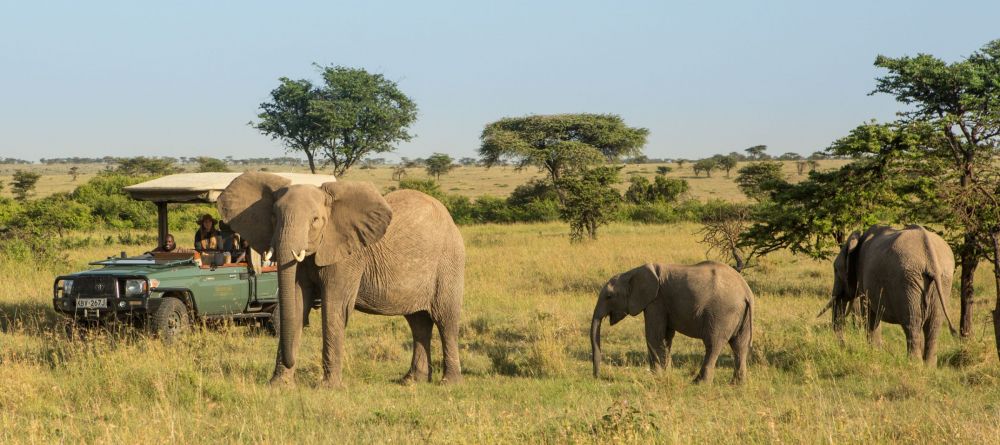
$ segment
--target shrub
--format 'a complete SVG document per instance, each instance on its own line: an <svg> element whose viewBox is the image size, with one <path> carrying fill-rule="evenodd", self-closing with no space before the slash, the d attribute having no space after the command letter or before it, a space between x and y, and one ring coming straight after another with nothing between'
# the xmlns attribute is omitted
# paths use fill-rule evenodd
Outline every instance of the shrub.
<svg viewBox="0 0 1000 445"><path fill-rule="evenodd" d="M558 196L550 181L534 179L516 187L507 198L507 202L514 206L524 206L535 201L553 200L558 201Z"/></svg>
<svg viewBox="0 0 1000 445"><path fill-rule="evenodd" d="M153 203L133 200L123 191L124 187L145 181L149 177L137 176L129 176L112 173L102 173L77 188L70 196L72 200L89 207L94 218L113 228L126 229L150 229L156 227L156 208Z"/></svg>
<svg viewBox="0 0 1000 445"><path fill-rule="evenodd" d="M22 206L16 201L10 198L0 197L0 229L7 227L10 223L22 210Z"/></svg>
<svg viewBox="0 0 1000 445"><path fill-rule="evenodd" d="M25 203L22 210L9 222L12 227L29 229L34 228L44 232L55 232L61 237L71 230L85 230L93 228L93 218L91 214L91 209L87 206L70 200L68 194L57 194L41 199Z"/></svg>
<svg viewBox="0 0 1000 445"><path fill-rule="evenodd" d="M390 187L390 191L398 189L410 189L419 191L429 195L443 202L445 197L444 193L440 188L439 184L435 181L430 179L402 179L396 188Z"/></svg>

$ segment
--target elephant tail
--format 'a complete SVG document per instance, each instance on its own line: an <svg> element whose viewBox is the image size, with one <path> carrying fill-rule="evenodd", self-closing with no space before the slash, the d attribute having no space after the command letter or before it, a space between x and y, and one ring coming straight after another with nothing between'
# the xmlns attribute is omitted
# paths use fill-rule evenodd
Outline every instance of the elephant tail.
<svg viewBox="0 0 1000 445"><path fill-rule="evenodd" d="M746 308L740 326L737 331L738 335L745 332L748 337L748 352L752 357L753 337L753 312L754 300L752 294L750 294L745 298Z"/></svg>
<svg viewBox="0 0 1000 445"><path fill-rule="evenodd" d="M936 290L937 295L937 299L940 304L950 331L953 336L957 334L957 330L954 327L947 310L941 279L941 272L938 268L937 259L937 255L927 231L922 227L918 226L922 232L925 247L928 258L927 269L925 273L929 281L924 291L924 300L929 308L933 304L929 299L931 290Z"/></svg>

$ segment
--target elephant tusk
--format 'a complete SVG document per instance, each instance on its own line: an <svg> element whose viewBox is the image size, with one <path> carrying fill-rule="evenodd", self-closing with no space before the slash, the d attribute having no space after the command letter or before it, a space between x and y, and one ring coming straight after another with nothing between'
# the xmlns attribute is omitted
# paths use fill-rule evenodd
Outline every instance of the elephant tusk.
<svg viewBox="0 0 1000 445"><path fill-rule="evenodd" d="M303 262L306 256L306 252L305 250L301 250L301 251L297 253L293 252L294 257L297 262Z"/></svg>
<svg viewBox="0 0 1000 445"><path fill-rule="evenodd" d="M837 296L833 296L822 310L818 313L816 317L818 318L823 315L826 311L833 307L836 297Z"/></svg>

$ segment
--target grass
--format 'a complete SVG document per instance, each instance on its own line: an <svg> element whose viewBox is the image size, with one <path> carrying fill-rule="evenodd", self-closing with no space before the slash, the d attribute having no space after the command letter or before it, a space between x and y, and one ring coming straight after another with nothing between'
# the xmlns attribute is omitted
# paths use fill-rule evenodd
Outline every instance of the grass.
<svg viewBox="0 0 1000 445"><path fill-rule="evenodd" d="M449 193L467 196L474 198L484 195L506 197L515 188L531 179L544 177L535 167L518 170L511 167L496 167L488 169L481 167L458 167L440 178L441 189ZM627 186L627 178L633 174L654 178L658 166L667 165L674 169L666 176L688 180L690 187L690 197L701 200L718 199L737 202L747 200L735 185L736 169L731 172L731 177L727 178L724 171L714 171L711 178L702 174L696 178L691 168L688 162L682 170L675 164L629 164L622 171L623 182L619 187L623 192ZM0 196L12 196L9 184L16 169L34 170L42 175L35 192L35 197L43 197L59 192L70 192L91 178L104 168L103 164L81 164L79 177L74 182L68 172L70 165L46 165L35 164L26 166L0 165L0 182L7 184ZM383 167L368 169L352 168L343 179L372 182L382 190L397 183L392 179L392 167ZM783 164L784 174L792 181L798 181L806 176L797 174L795 162L786 160ZM288 171L309 172L306 168L292 169L282 166L254 166L245 167L252 170L264 168L274 171ZM820 161L819 170L838 168L848 161L833 160ZM407 178L428 178L423 168L407 169Z"/></svg>
<svg viewBox="0 0 1000 445"><path fill-rule="evenodd" d="M564 224L463 226L468 253L466 290L461 343L465 382L454 387L428 383L405 387L392 383L404 373L409 363L410 334L403 318L354 314L349 325L343 391L318 388L321 376L318 313L304 337L296 389L276 389L265 386L273 365L276 339L242 326L226 325L202 329L173 346L128 331L90 334L86 340L66 340L57 327L59 318L50 310L51 280L56 273L84 268L86 261L141 247L112 245L69 251L70 265L51 271L24 264L0 264L0 443L78 443L312 442L553 443L577 442L738 443L1000 443L1000 373L985 310L994 297L990 268L984 265L977 276L977 313L974 338L965 341L943 336L937 370L908 362L900 327L886 324L882 349L869 348L858 328L849 328L843 348L834 338L827 318L814 318L828 295L832 272L829 264L778 253L745 275L757 296L753 356L747 385L736 387L726 384L733 364L726 350L714 386L691 385L704 349L699 341L678 336L673 353L674 368L656 376L647 371L641 317L629 318L603 332L605 358L601 380L591 377L587 331L597 289L609 276L647 261L690 263L705 259L704 248L697 244L696 225L611 225L595 243L569 244ZM435 339L435 380L440 379L440 346ZM948 302L957 319L957 298Z"/></svg>

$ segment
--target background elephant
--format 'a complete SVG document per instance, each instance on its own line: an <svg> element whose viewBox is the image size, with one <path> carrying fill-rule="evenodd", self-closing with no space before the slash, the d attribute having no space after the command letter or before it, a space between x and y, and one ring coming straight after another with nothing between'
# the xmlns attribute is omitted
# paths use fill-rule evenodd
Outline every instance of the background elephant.
<svg viewBox="0 0 1000 445"><path fill-rule="evenodd" d="M650 367L655 371L671 366L670 350L675 332L702 340L707 350L696 382L712 380L716 361L726 343L731 346L736 364L732 381L737 382L744 380L752 336L753 293L741 275L727 265L715 262L703 262L692 266L647 264L612 277L600 292L593 315L591 331L594 376L598 376L601 358L600 331L602 320L609 315L612 326L629 314L633 316L643 312Z"/></svg>
<svg viewBox="0 0 1000 445"><path fill-rule="evenodd" d="M900 230L884 226L873 226L863 234L854 231L846 241L834 262L835 275L831 300L820 314L833 307L833 329L841 336L847 308L858 296L864 296L867 304L866 325L869 340L874 344L881 344L880 325L881 321L901 325L905 333L909 355L917 359L922 358L928 366L936 366L936 342L943 315L954 335L954 330L945 305L951 290L954 268L954 256L948 244L939 236L919 226L912 225Z"/></svg>
<svg viewBox="0 0 1000 445"><path fill-rule="evenodd" d="M218 198L218 207L222 217L259 252L272 248L279 270L280 341L272 383L292 383L303 320L314 298L321 298L324 383L337 386L340 382L345 327L352 309L372 314L404 315L412 330L414 346L411 366L403 381L429 380L432 329L436 324L442 339L444 362L444 381L454 383L462 379L457 342L463 295L465 255L463 240L449 213L440 202L420 192L409 190L395 191L383 197L370 183L350 182L330 182L318 187L310 185L289 185L289 180L268 173L248 172L235 179Z"/></svg>

